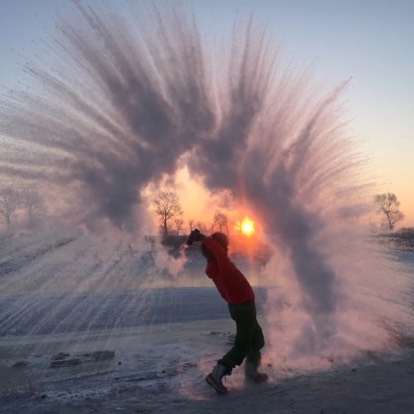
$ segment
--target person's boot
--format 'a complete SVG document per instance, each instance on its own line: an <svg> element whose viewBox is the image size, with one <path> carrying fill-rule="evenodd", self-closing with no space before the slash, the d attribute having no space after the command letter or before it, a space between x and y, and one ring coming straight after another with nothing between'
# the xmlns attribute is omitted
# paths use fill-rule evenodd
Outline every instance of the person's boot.
<svg viewBox="0 0 414 414"><path fill-rule="evenodd" d="M268 379L268 375L266 373L260 372L258 371L259 363L259 362L246 361L245 364L245 376L247 380L259 383L264 382Z"/></svg>
<svg viewBox="0 0 414 414"><path fill-rule="evenodd" d="M207 375L205 379L207 383L211 386L219 393L225 393L229 390L223 385L222 380L223 377L228 374L229 370L226 366L219 364L217 364L211 373Z"/></svg>

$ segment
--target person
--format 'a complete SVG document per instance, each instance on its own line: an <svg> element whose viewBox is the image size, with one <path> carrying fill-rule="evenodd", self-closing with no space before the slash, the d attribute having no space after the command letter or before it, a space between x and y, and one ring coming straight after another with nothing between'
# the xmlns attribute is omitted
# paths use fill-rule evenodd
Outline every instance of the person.
<svg viewBox="0 0 414 414"><path fill-rule="evenodd" d="M258 371L261 358L261 351L265 343L262 329L257 320L256 314L255 295L251 285L243 274L228 257L228 237L223 233L217 232L208 237L203 234L197 228L190 233L187 242L187 246L195 242L202 242L201 250L207 261L207 265L205 271L208 277L212 279L223 299L227 302L231 318L236 322L236 334L234 346L219 360L211 373L206 376L206 382L220 394L229 391L223 384L222 380L224 376L231 375L233 368L242 364L246 358L245 373L246 379L261 382L267 380L267 374Z"/></svg>

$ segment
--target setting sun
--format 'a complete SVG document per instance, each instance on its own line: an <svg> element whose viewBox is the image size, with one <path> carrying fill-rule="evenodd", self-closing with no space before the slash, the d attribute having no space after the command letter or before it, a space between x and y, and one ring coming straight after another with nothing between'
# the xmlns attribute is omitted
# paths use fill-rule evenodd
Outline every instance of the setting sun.
<svg viewBox="0 0 414 414"><path fill-rule="evenodd" d="M254 232L255 230L253 221L247 217L243 219L243 220L240 227L242 233L248 236L251 236Z"/></svg>

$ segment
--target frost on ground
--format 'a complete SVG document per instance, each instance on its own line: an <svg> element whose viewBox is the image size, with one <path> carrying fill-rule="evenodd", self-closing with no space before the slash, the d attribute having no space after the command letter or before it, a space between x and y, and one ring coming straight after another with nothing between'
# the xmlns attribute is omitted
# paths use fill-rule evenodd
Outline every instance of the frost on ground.
<svg viewBox="0 0 414 414"><path fill-rule="evenodd" d="M143 284L143 276L136 273L139 268L147 277L155 262L150 249L139 255L131 244L112 236L99 241L76 232L39 239L33 233L1 238L2 257L0 263L1 284L0 311L0 412L37 414L52 413L199 413L265 412L316 414L388 413L399 414L412 413L414 381L414 342L411 336L398 335L397 351L389 352L367 352L347 362L326 359L323 370L300 371L273 364L276 344L268 344L263 356L263 370L269 374L269 383L259 385L246 383L242 366L226 379L229 395L219 396L206 384L204 378L218 359L231 346L235 329L225 305L213 287L207 288L198 281L210 282L203 277L197 255L190 256L180 279L170 280L175 289L164 282L158 290ZM260 320L266 333L269 328L262 306L269 288L256 287ZM155 276L167 282L162 273Z"/></svg>
<svg viewBox="0 0 414 414"><path fill-rule="evenodd" d="M230 346L233 323L226 320L153 325L148 327L82 334L62 334L25 338L24 347L15 337L2 340L0 359L2 389L0 413L104 413L125 412L129 413L212 412L255 412L259 410L282 413L412 413L414 378L414 351L391 355L372 355L351 364L308 374L278 372L264 360L263 368L270 376L269 383L258 385L244 382L243 367L239 368L225 381L231 392L224 396L217 395L204 381L204 377L214 364L216 359ZM79 362L53 366L55 360ZM15 347L21 348L20 358L16 360Z"/></svg>

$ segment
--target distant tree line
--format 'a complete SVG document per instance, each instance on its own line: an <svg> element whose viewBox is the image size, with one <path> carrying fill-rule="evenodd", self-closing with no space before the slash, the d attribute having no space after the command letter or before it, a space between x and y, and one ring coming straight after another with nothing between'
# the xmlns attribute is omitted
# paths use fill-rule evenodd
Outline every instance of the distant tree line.
<svg viewBox="0 0 414 414"><path fill-rule="evenodd" d="M207 224L193 219L189 219L187 229L184 224L183 214L178 195L172 191L160 191L153 197L152 202L155 213L159 216L161 233L165 236L170 235L180 235L184 232L187 233L191 232L194 228L198 228L201 232L208 233L219 231L229 233L229 225L227 215L218 210L214 214L211 224ZM382 215L381 226L391 231L395 229L396 224L404 219L404 215L400 210L400 203L394 193L385 193L374 196L374 202L377 207L377 211Z"/></svg>
<svg viewBox="0 0 414 414"><path fill-rule="evenodd" d="M177 194L172 191L160 191L154 195L151 201L154 211L160 220L160 231L163 236L174 235L179 236L191 232L195 227L206 233L211 233L215 231L219 231L229 234L229 228L228 216L217 209L210 224L192 219L189 219L186 227L183 217L183 211ZM45 205L41 193L35 188L16 190L11 187L0 188L0 215L7 227L10 227L17 213L23 214L30 223L41 213L45 211ZM382 227L392 231L398 222L404 220L404 215L400 210L400 203L394 193L384 193L375 195L374 201L377 207L377 211L382 215L381 223Z"/></svg>
<svg viewBox="0 0 414 414"><path fill-rule="evenodd" d="M160 231L163 237L173 235L179 236L183 234L187 234L196 228L205 233L211 233L215 231L219 231L229 233L228 216L219 210L216 211L213 217L211 224L207 224L193 219L189 219L186 228L183 218L183 211L179 201L178 195L172 191L160 191L151 199L154 211L160 220Z"/></svg>
<svg viewBox="0 0 414 414"><path fill-rule="evenodd" d="M2 217L7 227L9 228L14 218L19 211L23 212L29 221L33 221L35 217L39 212L44 211L44 207L43 198L37 189L30 189L16 190L10 187L6 187L4 188L0 188L0 217Z"/></svg>

